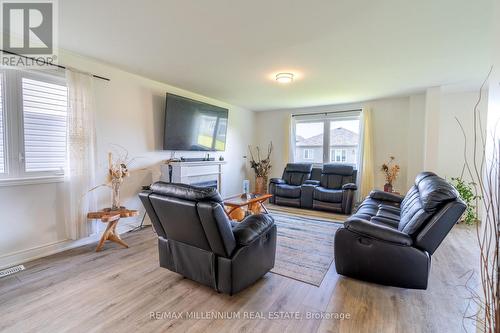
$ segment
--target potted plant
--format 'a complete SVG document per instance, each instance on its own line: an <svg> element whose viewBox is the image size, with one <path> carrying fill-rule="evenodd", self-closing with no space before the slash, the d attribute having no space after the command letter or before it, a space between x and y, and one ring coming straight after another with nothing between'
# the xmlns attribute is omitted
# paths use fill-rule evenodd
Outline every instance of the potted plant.
<svg viewBox="0 0 500 333"><path fill-rule="evenodd" d="M260 148L257 145L256 152L257 160L254 156L252 146L249 145L248 147L250 155L250 166L255 172L256 179L255 180L255 193L262 194L267 193L267 183L269 174L271 167L271 161L270 159L273 148L272 141L268 147L266 158L262 159L261 158Z"/></svg>
<svg viewBox="0 0 500 333"><path fill-rule="evenodd" d="M465 182L462 178L456 177L452 177L451 180L452 185L456 188L460 196L467 206L466 210L460 219L468 225L472 225L478 221L477 201L481 199L480 195L476 195L476 191L475 189L476 183L472 182Z"/></svg>
<svg viewBox="0 0 500 333"><path fill-rule="evenodd" d="M393 192L393 184L397 177L400 171L400 166L397 164L395 164L395 158L394 156L390 156L389 161L386 163L382 164L381 169L384 175L386 183L385 183L384 187L384 191L387 192Z"/></svg>

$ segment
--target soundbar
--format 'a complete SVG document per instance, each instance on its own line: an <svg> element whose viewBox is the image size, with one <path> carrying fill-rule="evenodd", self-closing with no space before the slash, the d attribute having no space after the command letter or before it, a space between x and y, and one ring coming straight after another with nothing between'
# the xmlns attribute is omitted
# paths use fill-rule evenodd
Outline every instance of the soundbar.
<svg viewBox="0 0 500 333"><path fill-rule="evenodd" d="M181 157L180 160L182 162L192 162L209 161L215 161L215 158L213 157L208 158L204 157Z"/></svg>

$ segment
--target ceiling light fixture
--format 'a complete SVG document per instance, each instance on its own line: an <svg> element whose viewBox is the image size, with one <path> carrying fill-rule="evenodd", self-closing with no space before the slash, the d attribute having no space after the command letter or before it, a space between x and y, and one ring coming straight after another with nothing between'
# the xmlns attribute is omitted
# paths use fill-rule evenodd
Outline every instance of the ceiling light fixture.
<svg viewBox="0 0 500 333"><path fill-rule="evenodd" d="M276 80L277 82L285 84L290 83L293 81L294 75L293 73L279 73L277 74L276 75Z"/></svg>

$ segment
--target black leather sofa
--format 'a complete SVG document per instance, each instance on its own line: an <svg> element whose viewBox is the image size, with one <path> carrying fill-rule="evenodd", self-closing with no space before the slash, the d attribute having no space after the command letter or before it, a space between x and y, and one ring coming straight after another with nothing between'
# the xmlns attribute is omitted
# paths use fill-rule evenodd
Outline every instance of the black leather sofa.
<svg viewBox="0 0 500 333"><path fill-rule="evenodd" d="M284 170L282 178L271 178L268 192L274 196L270 200L271 203L279 205L291 206L301 208L322 210L345 214L351 214L353 205L355 192L357 190L356 181L357 172L353 167L349 165L333 163L329 164L324 164L322 168L314 168L312 164L306 163L288 163Z"/></svg>
<svg viewBox="0 0 500 333"><path fill-rule="evenodd" d="M416 178L415 184L404 197L380 191L372 191L359 207L356 213L350 217L336 233L334 245L335 266L339 274L380 284L413 289L427 289L431 261L431 257L450 230L457 222L467 207L460 198L455 188L443 179L430 172L422 172Z"/></svg>
<svg viewBox="0 0 500 333"><path fill-rule="evenodd" d="M269 193L274 195L269 201L274 204L297 207L301 207L302 185L311 178L311 174L313 169L313 165L308 163L288 163L283 172L282 178L271 178L269 186Z"/></svg>
<svg viewBox="0 0 500 333"><path fill-rule="evenodd" d="M276 247L276 227L271 216L263 214L249 216L240 223L231 223L224 212L222 200L218 192L214 188L195 187L183 184L157 182L151 186L150 190L142 191L139 196L158 236L158 242L160 266L224 293L234 294L252 284L274 267Z"/></svg>

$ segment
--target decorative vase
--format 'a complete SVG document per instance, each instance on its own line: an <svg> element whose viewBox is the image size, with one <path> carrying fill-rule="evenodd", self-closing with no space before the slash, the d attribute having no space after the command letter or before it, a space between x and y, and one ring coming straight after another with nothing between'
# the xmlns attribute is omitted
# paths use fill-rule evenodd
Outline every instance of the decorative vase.
<svg viewBox="0 0 500 333"><path fill-rule="evenodd" d="M255 192L258 194L265 194L267 189L267 182L266 178L261 176L257 176L255 180Z"/></svg>
<svg viewBox="0 0 500 333"><path fill-rule="evenodd" d="M385 192L389 192L389 193L393 192L393 188L392 184L386 183L384 186L384 190Z"/></svg>
<svg viewBox="0 0 500 333"><path fill-rule="evenodd" d="M122 183L123 180L119 178L115 178L111 180L112 196L112 204L111 208L112 210L116 210L120 209L120 187Z"/></svg>

